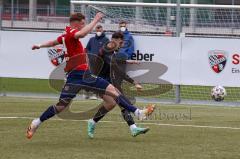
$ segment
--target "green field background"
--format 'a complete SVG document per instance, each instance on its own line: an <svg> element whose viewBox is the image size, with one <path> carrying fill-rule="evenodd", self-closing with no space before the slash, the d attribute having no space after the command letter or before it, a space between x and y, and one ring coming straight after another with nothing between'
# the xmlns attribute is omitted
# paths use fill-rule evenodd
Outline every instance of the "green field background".
<svg viewBox="0 0 240 159"><path fill-rule="evenodd" d="M0 93L12 93L10 92L19 93L29 93L52 94L59 94L59 90L61 90L62 84L59 85L59 89L58 91L51 87L49 83L49 80L43 79L39 79L17 78L0 78ZM126 83L124 83L124 89L127 95L138 97L149 98L165 99L170 100L175 100L175 86L171 86L173 87L168 91L168 89L169 85L159 85L147 84L143 84L143 91L139 92L135 90L134 86ZM212 87L206 86L181 86L180 89L181 99L194 100L212 100L211 97L211 91ZM240 88L226 87L227 95L225 98L225 101L238 102L240 101ZM166 92L164 91L167 90ZM84 92L79 92L82 93Z"/></svg>

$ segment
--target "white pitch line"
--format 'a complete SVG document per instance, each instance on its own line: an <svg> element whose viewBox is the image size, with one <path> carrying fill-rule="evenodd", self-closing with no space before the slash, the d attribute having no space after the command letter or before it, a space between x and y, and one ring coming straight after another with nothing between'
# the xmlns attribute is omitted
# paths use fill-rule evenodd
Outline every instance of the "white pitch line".
<svg viewBox="0 0 240 159"><path fill-rule="evenodd" d="M212 126L208 126L194 125L183 125L171 124L167 124L153 123L144 123L147 125L154 125L165 126L180 127L185 127L200 128L204 128L219 129L227 129L236 130L240 130L240 128L236 127L224 127Z"/></svg>
<svg viewBox="0 0 240 159"><path fill-rule="evenodd" d="M0 117L0 119L33 119L35 118L27 117Z"/></svg>
<svg viewBox="0 0 240 159"><path fill-rule="evenodd" d="M185 125L171 124L167 124L155 123L151 123L143 122L145 123L140 123L138 124L149 125L163 126L178 127L184 127L201 128L218 129L225 129L236 130L240 130L240 128L236 127L226 127L210 126L194 125ZM0 117L0 121L2 119L36 119L33 117ZM85 122L89 120L81 120L65 119L52 119L50 120L65 121L83 121ZM100 121L103 123L120 123L125 124L125 122L111 121Z"/></svg>

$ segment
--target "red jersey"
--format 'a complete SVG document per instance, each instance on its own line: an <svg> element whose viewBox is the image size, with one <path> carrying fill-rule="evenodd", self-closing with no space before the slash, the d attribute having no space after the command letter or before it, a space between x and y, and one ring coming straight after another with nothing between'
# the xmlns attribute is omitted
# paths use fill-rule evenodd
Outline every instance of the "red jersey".
<svg viewBox="0 0 240 159"><path fill-rule="evenodd" d="M57 38L57 40L60 44L64 44L66 48L66 52L65 56L67 60L66 59L66 64L65 71L68 72L74 70L88 70L88 66L87 62L86 57L87 56L84 48L82 44L79 39L75 39L74 34L79 31L76 29L72 29L71 27L67 26L65 29L65 33Z"/></svg>

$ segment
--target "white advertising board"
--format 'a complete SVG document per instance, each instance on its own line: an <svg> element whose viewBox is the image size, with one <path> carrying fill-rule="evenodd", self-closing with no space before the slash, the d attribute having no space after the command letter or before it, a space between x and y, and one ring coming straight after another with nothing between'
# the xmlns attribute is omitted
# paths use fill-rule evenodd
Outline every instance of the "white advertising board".
<svg viewBox="0 0 240 159"><path fill-rule="evenodd" d="M223 39L215 38L217 39L209 38L182 38L182 43L181 66L181 84L188 85L200 85L213 86L217 85L228 86L240 86L240 81L239 83L240 77L240 46L239 44L240 40L236 39Z"/></svg>
<svg viewBox="0 0 240 159"><path fill-rule="evenodd" d="M0 56L0 76L3 77L34 78L48 79L51 72L53 71L54 67L50 62L48 58L47 51L48 50L44 48L39 50L32 51L31 48L32 45L44 42L50 40L56 39L61 33L41 32L35 32L13 31L1 31L1 41L0 45L1 49ZM153 36L134 36L136 52L136 58L147 57L147 58L141 60L141 61L161 63L169 68L167 71L161 78L175 84L179 83L180 78L180 40L177 38L168 38ZM88 39L95 35L90 35L81 40L86 47ZM148 82L152 79L149 77L148 81L144 81ZM161 68L159 68L160 73L161 72Z"/></svg>
<svg viewBox="0 0 240 159"><path fill-rule="evenodd" d="M158 78L175 84L188 85L200 85L213 86L218 85L238 87L240 86L240 46L239 44L240 40L236 39L204 38L183 38L169 37L147 36L134 35L135 45L135 59L143 61L142 62L159 64L159 69L154 66L154 71ZM34 51L30 50L32 45L54 39L62 33L44 32L5 31L0 31L0 77L34 78L48 79L50 74L55 68L49 61L47 53L47 49L42 49ZM128 72L133 78L152 71L152 69L138 70L138 66L136 64L134 71ZM148 78L138 79L142 82L150 82L154 80L150 73ZM89 35L81 40L85 46L92 35ZM167 66L165 72L163 71L161 66Z"/></svg>

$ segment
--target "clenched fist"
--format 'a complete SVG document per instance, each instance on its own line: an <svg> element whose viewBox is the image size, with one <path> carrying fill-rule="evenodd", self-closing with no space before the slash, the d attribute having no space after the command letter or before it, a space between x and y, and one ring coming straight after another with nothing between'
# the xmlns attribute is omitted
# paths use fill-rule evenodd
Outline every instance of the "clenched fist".
<svg viewBox="0 0 240 159"><path fill-rule="evenodd" d="M31 50L40 49L40 45L33 45L32 48L33 49Z"/></svg>

